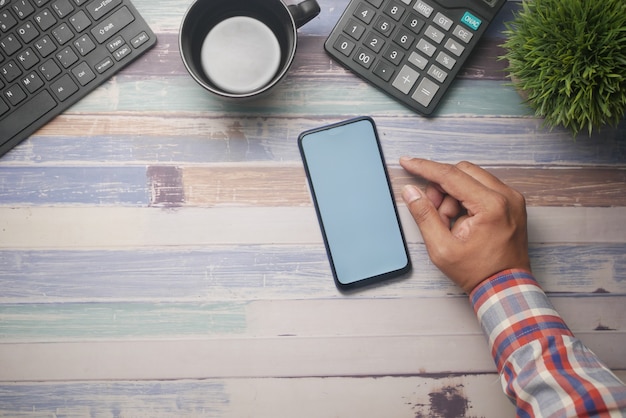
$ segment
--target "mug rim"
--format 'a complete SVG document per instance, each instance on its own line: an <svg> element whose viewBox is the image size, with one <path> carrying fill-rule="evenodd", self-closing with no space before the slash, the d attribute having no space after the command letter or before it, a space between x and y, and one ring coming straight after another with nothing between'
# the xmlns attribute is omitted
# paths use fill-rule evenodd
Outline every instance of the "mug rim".
<svg viewBox="0 0 626 418"><path fill-rule="evenodd" d="M246 93L232 93L217 88L211 85L197 75L188 62L183 45L183 30L190 14L192 8L201 2L209 0L194 0L189 6L183 16L179 29L178 42L180 56L187 71L196 82L205 89L216 95L226 98L241 99L256 97L266 92L278 84L284 77L290 68L295 57L298 40L297 27L294 18L287 5L281 0L268 0L274 1L280 4L289 17L290 27L290 34L293 38L292 44L284 63L276 74L269 83L264 86ZM259 2L266 6L267 0ZM236 15L240 17L245 15Z"/></svg>

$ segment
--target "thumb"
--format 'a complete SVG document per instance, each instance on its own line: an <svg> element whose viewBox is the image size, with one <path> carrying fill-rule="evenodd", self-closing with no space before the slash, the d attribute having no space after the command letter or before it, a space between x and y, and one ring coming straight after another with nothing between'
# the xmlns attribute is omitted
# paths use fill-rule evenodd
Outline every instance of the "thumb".
<svg viewBox="0 0 626 418"><path fill-rule="evenodd" d="M444 224L432 202L429 200L419 188L413 185L405 185L402 191L402 197L419 228L425 243L427 247L436 246L447 243L451 235L449 228Z"/></svg>

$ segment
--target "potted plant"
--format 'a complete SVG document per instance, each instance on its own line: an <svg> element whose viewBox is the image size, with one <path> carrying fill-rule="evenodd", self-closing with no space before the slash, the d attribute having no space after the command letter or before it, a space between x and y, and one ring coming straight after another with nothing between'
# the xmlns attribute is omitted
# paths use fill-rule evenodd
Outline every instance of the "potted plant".
<svg viewBox="0 0 626 418"><path fill-rule="evenodd" d="M514 85L523 95L537 116L544 118L548 127L563 126L571 130L574 135L585 129L591 135L592 131L606 125L616 125L624 117L626 109L626 0L524 0L512 20L506 23L504 33L507 38L504 44L505 54L500 58L508 60L508 70Z"/></svg>

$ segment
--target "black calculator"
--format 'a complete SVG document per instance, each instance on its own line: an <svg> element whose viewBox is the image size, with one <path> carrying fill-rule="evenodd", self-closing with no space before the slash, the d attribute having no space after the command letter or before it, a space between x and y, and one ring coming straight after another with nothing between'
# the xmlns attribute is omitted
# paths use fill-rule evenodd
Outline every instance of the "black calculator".
<svg viewBox="0 0 626 418"><path fill-rule="evenodd" d="M325 49L333 58L356 74L415 111L423 115L431 115L490 23L507 0L351 0L339 21L325 43Z"/></svg>

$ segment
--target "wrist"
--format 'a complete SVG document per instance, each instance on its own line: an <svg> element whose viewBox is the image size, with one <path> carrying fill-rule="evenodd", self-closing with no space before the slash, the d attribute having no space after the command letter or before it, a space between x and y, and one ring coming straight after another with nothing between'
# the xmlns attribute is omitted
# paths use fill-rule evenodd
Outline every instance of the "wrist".
<svg viewBox="0 0 626 418"><path fill-rule="evenodd" d="M572 335L560 316L554 309L547 297L534 277L528 270L518 269L510 269L498 273L485 280L472 291L470 299L478 319L484 332L488 339L489 346L499 371L500 371L511 354L516 350L532 341L550 336L563 335Z"/></svg>

